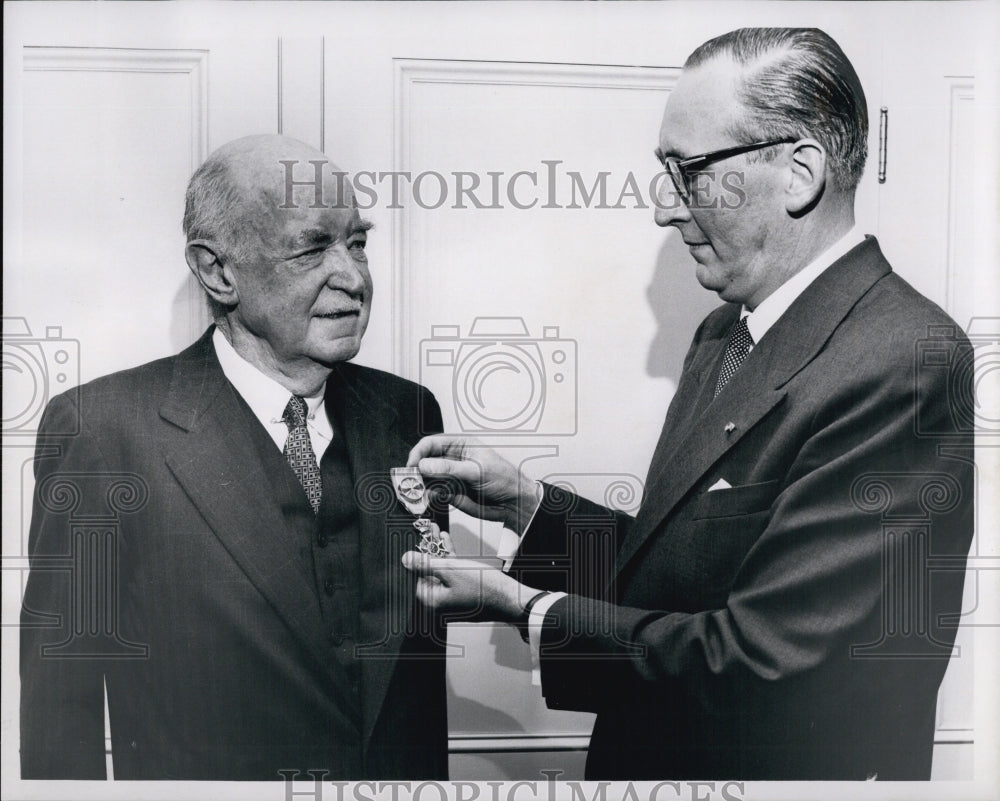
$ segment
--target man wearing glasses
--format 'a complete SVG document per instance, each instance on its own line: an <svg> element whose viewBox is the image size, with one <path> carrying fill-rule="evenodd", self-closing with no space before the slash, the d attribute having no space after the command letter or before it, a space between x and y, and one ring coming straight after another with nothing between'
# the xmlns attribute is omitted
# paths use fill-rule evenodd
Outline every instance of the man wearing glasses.
<svg viewBox="0 0 1000 801"><path fill-rule="evenodd" d="M454 505L466 512L501 521L523 536L509 574L469 561L405 555L404 564L421 575L417 597L442 609L479 609L482 617L520 625L539 667L542 689L549 707L597 712L586 771L592 779L926 779L930 776L936 696L954 641L973 517L971 378L968 343L951 318L893 273L875 240L854 227L854 194L865 164L868 127L865 97L857 75L837 43L818 29L742 29L711 40L694 51L666 106L657 153L667 173L654 220L678 230L696 262L697 280L725 301L696 331L649 470L642 504L635 519L529 479L495 453L463 438L441 435L421 440L409 458L424 474L451 481ZM725 179L742 189L742 202L734 209ZM916 359L933 340L937 361Z"/></svg>

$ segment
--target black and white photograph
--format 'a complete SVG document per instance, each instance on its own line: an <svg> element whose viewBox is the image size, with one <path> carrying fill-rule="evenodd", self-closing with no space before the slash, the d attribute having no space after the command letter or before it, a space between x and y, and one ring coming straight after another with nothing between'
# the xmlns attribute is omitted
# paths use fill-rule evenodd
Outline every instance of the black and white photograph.
<svg viewBox="0 0 1000 801"><path fill-rule="evenodd" d="M40 2L4 2L2 706L0 760L3 799L258 799L269 801L747 801L754 799L1000 799L1000 3L971 0L359 2Z"/></svg>

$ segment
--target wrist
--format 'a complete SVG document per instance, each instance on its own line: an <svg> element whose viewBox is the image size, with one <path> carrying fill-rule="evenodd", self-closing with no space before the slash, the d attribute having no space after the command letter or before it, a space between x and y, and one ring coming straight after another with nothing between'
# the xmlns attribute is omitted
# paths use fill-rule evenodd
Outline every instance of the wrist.
<svg viewBox="0 0 1000 801"><path fill-rule="evenodd" d="M512 508L508 509L504 523L505 527L519 535L523 535L529 523L533 517L544 496L544 490L540 481L522 479L520 490Z"/></svg>
<svg viewBox="0 0 1000 801"><path fill-rule="evenodd" d="M494 619L500 622L517 625L525 613L525 609L529 601L539 594L539 591L521 584L512 578L507 577L508 581L494 607Z"/></svg>
<svg viewBox="0 0 1000 801"><path fill-rule="evenodd" d="M552 594L548 591L543 590L531 595L525 604L520 615L513 625L517 628L523 640L527 642L529 638L529 624L531 617L532 611L538 603Z"/></svg>

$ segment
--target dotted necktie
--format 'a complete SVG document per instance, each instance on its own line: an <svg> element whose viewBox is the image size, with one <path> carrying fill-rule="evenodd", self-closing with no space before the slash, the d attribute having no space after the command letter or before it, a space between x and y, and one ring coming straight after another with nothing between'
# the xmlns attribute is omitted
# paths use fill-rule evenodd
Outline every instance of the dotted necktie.
<svg viewBox="0 0 1000 801"><path fill-rule="evenodd" d="M719 375L715 390L714 397L718 396L725 385L737 371L749 353L754 343L746 322L747 317L743 316L733 328L731 332L721 371Z"/></svg>
<svg viewBox="0 0 1000 801"><path fill-rule="evenodd" d="M318 513L322 494L321 473L311 443L306 423L307 405L304 398L292 395L286 406L282 419L289 431L283 451L286 459L305 490L314 513Z"/></svg>

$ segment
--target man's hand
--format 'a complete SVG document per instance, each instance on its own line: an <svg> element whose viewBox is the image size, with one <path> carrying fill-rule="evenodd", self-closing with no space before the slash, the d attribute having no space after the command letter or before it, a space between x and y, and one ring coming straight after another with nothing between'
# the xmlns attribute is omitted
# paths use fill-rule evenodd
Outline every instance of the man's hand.
<svg viewBox="0 0 1000 801"><path fill-rule="evenodd" d="M527 478L511 464L491 449L474 439L446 434L439 434L422 438L408 455L407 467L417 466L425 477L442 481L451 489L450 501L458 509L477 518L502 521L506 527L522 535L541 499L541 489L537 482Z"/></svg>
<svg viewBox="0 0 1000 801"><path fill-rule="evenodd" d="M521 584L497 568L485 563L469 559L431 557L415 551L407 551L402 558L403 565L418 576L416 598L425 606L442 611L469 613L476 619L512 623L519 619L526 603L537 592Z"/></svg>

